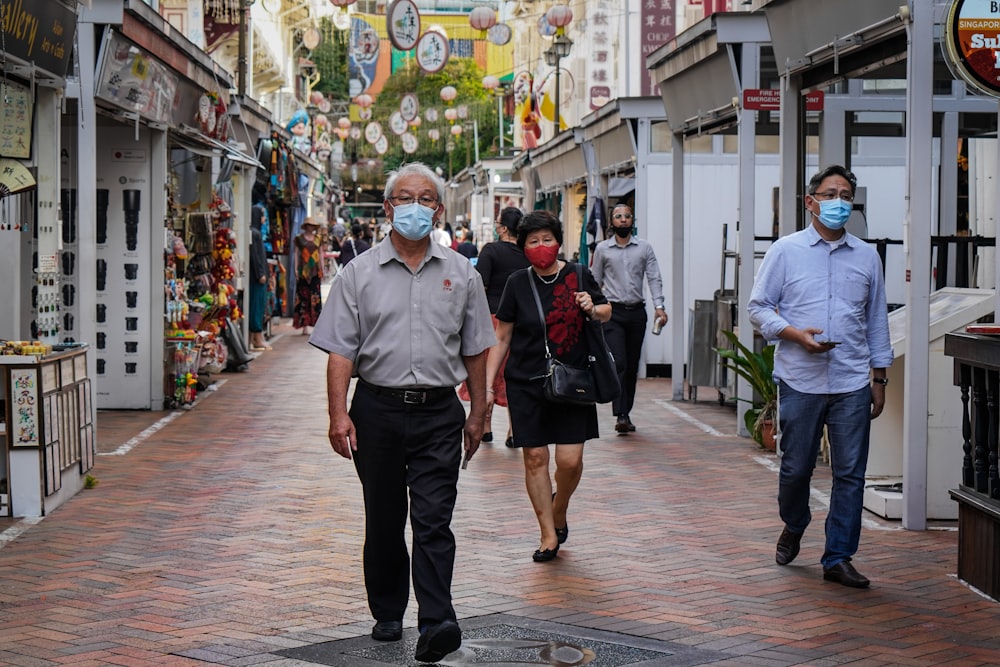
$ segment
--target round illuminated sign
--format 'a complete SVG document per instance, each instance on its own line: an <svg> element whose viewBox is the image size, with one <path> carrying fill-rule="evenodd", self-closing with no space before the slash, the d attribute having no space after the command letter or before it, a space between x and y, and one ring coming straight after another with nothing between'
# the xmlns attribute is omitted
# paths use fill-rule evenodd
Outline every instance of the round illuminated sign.
<svg viewBox="0 0 1000 667"><path fill-rule="evenodd" d="M403 119L401 112L397 110L392 113L389 118L389 127L392 132L397 135L401 135L407 131L408 127L407 121Z"/></svg>
<svg viewBox="0 0 1000 667"><path fill-rule="evenodd" d="M512 37L512 30L506 23L497 23L487 31L487 37L490 42L497 46L503 46L509 43Z"/></svg>
<svg viewBox="0 0 1000 667"><path fill-rule="evenodd" d="M367 142L373 144L379 140L383 135L381 126L378 122L374 121L369 123L365 128L365 138Z"/></svg>
<svg viewBox="0 0 1000 667"><path fill-rule="evenodd" d="M408 132L401 135L402 146L405 153L412 154L419 148L419 140L411 133Z"/></svg>
<svg viewBox="0 0 1000 667"><path fill-rule="evenodd" d="M374 146L376 151L380 156L386 153L388 149L388 139L384 134L375 142Z"/></svg>
<svg viewBox="0 0 1000 667"><path fill-rule="evenodd" d="M399 109L402 119L408 123L412 121L417 117L419 110L419 104L418 99L414 93L407 93L402 96Z"/></svg>
<svg viewBox="0 0 1000 667"><path fill-rule="evenodd" d="M944 38L945 60L954 75L964 81L978 92L995 97L1000 97L1000 12L994 10L998 4L979 0L952 0L944 26Z"/></svg>

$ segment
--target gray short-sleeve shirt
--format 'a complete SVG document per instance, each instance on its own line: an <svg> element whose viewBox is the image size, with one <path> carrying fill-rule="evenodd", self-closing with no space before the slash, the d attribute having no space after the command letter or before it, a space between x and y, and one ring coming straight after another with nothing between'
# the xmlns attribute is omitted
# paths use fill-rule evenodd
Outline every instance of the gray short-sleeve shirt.
<svg viewBox="0 0 1000 667"><path fill-rule="evenodd" d="M360 255L337 273L309 343L329 353L335 353L354 362L354 374L375 385L390 387L433 387L456 386L468 375L461 357L477 355L495 344L496 340L480 274L465 257L436 243L430 243L424 259L416 271L412 271L399 256L391 242L385 242Z"/></svg>

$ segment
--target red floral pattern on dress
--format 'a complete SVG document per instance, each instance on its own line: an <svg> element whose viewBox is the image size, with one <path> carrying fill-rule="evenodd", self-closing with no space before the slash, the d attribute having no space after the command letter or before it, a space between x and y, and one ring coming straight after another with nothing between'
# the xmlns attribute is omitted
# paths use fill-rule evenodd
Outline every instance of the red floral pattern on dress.
<svg viewBox="0 0 1000 667"><path fill-rule="evenodd" d="M546 325L550 342L554 344L556 348L553 352L557 357L567 354L580 340L583 330L583 317L574 297L579 288L576 271L567 274L563 280L554 286L552 305L546 317Z"/></svg>

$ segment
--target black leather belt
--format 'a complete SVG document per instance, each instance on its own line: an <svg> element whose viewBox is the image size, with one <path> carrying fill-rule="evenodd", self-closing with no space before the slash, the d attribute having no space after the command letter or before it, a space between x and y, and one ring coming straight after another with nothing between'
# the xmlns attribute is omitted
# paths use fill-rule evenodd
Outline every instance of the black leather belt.
<svg viewBox="0 0 1000 667"><path fill-rule="evenodd" d="M644 308L644 302L631 303L611 302L611 305L614 307L629 311Z"/></svg>
<svg viewBox="0 0 1000 667"><path fill-rule="evenodd" d="M455 387L419 388L408 389L398 388L392 388L377 386L359 378L358 383L376 395L388 397L409 405L419 405L433 402L455 394Z"/></svg>

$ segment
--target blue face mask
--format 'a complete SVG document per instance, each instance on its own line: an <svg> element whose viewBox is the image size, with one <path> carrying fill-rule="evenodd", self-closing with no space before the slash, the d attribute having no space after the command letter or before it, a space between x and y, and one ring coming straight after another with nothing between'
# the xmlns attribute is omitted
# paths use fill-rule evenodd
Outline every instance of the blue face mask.
<svg viewBox="0 0 1000 667"><path fill-rule="evenodd" d="M819 201L820 207L820 212L818 216L819 222L829 229L834 231L842 229L849 220L853 207L851 203L843 200L838 197L831 200Z"/></svg>
<svg viewBox="0 0 1000 667"><path fill-rule="evenodd" d="M393 229L405 238L414 241L420 240L428 236L433 228L433 217L436 210L422 206L416 202L404 205L394 206L394 213L392 223Z"/></svg>

